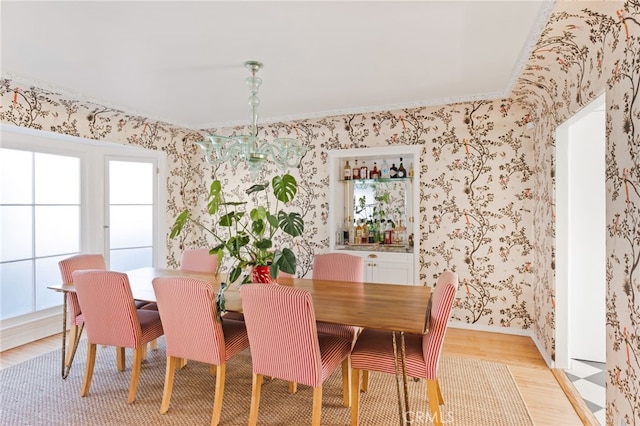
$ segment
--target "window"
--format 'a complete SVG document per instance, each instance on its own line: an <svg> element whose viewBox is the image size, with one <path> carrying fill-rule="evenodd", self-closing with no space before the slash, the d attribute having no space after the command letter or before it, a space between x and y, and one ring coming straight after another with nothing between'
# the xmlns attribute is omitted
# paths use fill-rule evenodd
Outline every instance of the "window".
<svg viewBox="0 0 640 426"><path fill-rule="evenodd" d="M159 176L160 165L165 165L165 154L116 144L110 144L2 125L3 144L0 154L0 320L22 318L33 318L34 314L61 307L63 297L46 287L60 283L58 263L61 259L81 252L92 253L103 253L110 269L123 271L144 266L164 266L165 250L158 237L160 224L164 227L164 187L159 184L165 180Z"/></svg>

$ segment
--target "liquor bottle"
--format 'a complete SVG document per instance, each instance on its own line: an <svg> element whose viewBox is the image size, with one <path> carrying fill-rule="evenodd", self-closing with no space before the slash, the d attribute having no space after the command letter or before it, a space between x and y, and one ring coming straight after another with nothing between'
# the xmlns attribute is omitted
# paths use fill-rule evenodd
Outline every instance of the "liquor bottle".
<svg viewBox="0 0 640 426"><path fill-rule="evenodd" d="M343 244L348 244L350 240L350 229L351 223L350 216L345 219L345 220L342 231L343 233Z"/></svg>
<svg viewBox="0 0 640 426"><path fill-rule="evenodd" d="M361 225L360 221L358 221L355 234L356 235L355 240L355 244L361 244L362 242L363 229Z"/></svg>
<svg viewBox="0 0 640 426"><path fill-rule="evenodd" d="M345 165L344 167L343 176L344 180L351 180L352 176L352 172L351 167L348 160L347 160Z"/></svg>
<svg viewBox="0 0 640 426"><path fill-rule="evenodd" d="M363 218L362 223L363 221L362 227L361 240L361 244L366 244L368 241L368 234L369 232L368 227L366 223Z"/></svg>
<svg viewBox="0 0 640 426"><path fill-rule="evenodd" d="M402 162L403 160L404 159L400 158L400 164L398 168L397 175L398 178L403 178L407 177L406 174L406 170L404 167Z"/></svg>
<svg viewBox="0 0 640 426"><path fill-rule="evenodd" d="M357 180L355 179L360 179L360 169L358 166L358 161L356 158L355 162L355 166L352 169L352 179Z"/></svg>
<svg viewBox="0 0 640 426"><path fill-rule="evenodd" d="M395 163L392 163L392 166L390 170L390 178L397 178L398 169L396 168Z"/></svg>
<svg viewBox="0 0 640 426"><path fill-rule="evenodd" d="M377 168L377 164L375 161L372 169L370 172L370 178L373 179L378 179L380 176L379 170Z"/></svg>
<svg viewBox="0 0 640 426"><path fill-rule="evenodd" d="M351 244L355 244L356 242L356 232L357 228L356 224L356 220L354 219L352 225L351 223L349 238L349 243Z"/></svg>
<svg viewBox="0 0 640 426"><path fill-rule="evenodd" d="M385 159L383 162L381 168L381 178L386 179L390 178L390 173L388 165Z"/></svg>
<svg viewBox="0 0 640 426"><path fill-rule="evenodd" d="M363 161L362 165L360 168L360 178L363 179L367 179L369 178L368 169L364 161Z"/></svg>
<svg viewBox="0 0 640 426"><path fill-rule="evenodd" d="M410 163L408 171L408 177L412 178L414 175L413 167L413 163Z"/></svg>

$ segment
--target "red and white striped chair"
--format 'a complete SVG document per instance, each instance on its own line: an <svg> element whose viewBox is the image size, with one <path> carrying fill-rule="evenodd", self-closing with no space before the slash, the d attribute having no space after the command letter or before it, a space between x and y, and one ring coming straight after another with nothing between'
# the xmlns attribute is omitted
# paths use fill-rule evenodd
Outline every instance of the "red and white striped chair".
<svg viewBox="0 0 640 426"><path fill-rule="evenodd" d="M220 322L216 308L216 294L209 282L183 277L160 277L153 280L154 290L165 333L167 364L163 396L160 411L163 415L168 410L173 386L175 371L184 358L217 366L214 405L211 426L217 425L220 419L225 381L226 362L232 357L248 347L249 343L244 322L226 319Z"/></svg>
<svg viewBox="0 0 640 426"><path fill-rule="evenodd" d="M357 283L363 283L364 263L362 257L343 253L327 253L314 256L312 275L313 279L317 279L337 281L347 281ZM352 326L318 322L317 327L319 333L334 335L348 339L353 343L360 329Z"/></svg>
<svg viewBox="0 0 640 426"><path fill-rule="evenodd" d="M406 358L406 370L408 376L426 379L426 394L434 423L441 426L440 407L444 402L437 376L438 366L442 347L454 299L458 286L458 277L454 272L445 271L439 276L431 298L429 328L427 333L423 335L417 335L405 334ZM360 370L381 372L395 375L395 368L392 339L392 332L372 329L364 329L359 335L351 354L352 376L352 387L351 426L357 426L359 419L359 406Z"/></svg>
<svg viewBox="0 0 640 426"><path fill-rule="evenodd" d="M96 354L96 345L117 346L120 357L124 358L124 348L135 348L130 383L127 402L131 403L135 400L141 365L147 343L163 335L163 330L158 311L149 310L137 310L135 305L127 275L119 272L96 270L79 270L72 273L79 302L82 307L88 342L87 359L84 378L81 391L81 396L85 396L89 391L93 374Z"/></svg>
<svg viewBox="0 0 640 426"><path fill-rule="evenodd" d="M199 248L195 249L188 249L183 251L181 259L180 269L184 271L199 272L209 274L213 274L216 272L218 265L218 257L210 254L208 248Z"/></svg>
<svg viewBox="0 0 640 426"><path fill-rule="evenodd" d="M341 363L348 365L351 342L345 338L317 333L315 316L311 295L305 290L287 286L256 284L245 284L239 287L252 356L253 381L249 425L257 425L261 386L264 375L313 387L313 404L312 425L320 425L322 402L322 383ZM343 380L343 405L349 406L349 383Z"/></svg>
<svg viewBox="0 0 640 426"><path fill-rule="evenodd" d="M62 282L66 284L73 284L73 272L77 270L89 269L106 270L106 266L104 258L102 254L80 254L61 260L58 264L61 275ZM70 331L69 335L70 347L66 354L65 366L70 366L73 360L76 348L81 336L84 324L84 318L78 301L77 294L68 291L66 295L67 299L68 314L70 321ZM118 363L125 361L118 359Z"/></svg>

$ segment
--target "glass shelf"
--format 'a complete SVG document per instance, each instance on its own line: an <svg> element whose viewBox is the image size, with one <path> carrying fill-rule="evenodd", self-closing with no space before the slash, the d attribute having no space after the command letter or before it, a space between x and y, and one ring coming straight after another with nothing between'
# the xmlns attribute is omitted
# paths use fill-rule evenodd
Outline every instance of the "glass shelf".
<svg viewBox="0 0 640 426"><path fill-rule="evenodd" d="M347 183L352 182L365 183L388 182L395 182L410 181L414 178L412 177L408 177L404 178L388 178L366 179L347 179L349 180L342 179L338 181L340 182Z"/></svg>

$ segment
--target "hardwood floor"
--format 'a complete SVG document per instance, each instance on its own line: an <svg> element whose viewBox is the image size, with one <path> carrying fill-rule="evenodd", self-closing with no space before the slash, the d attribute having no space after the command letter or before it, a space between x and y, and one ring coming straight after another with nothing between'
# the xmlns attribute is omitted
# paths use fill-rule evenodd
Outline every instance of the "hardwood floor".
<svg viewBox="0 0 640 426"><path fill-rule="evenodd" d="M598 424L595 419L584 413L578 414L569 399L576 399L575 395L567 396L556 379L553 372L548 368L531 339L527 337L449 328L444 343L443 353L449 355L475 358L507 364L510 368L522 396L527 405L536 425L562 425L567 426L589 424ZM0 353L0 369L9 367L60 347L61 335L55 335L26 345L5 351ZM581 412L580 404L576 404Z"/></svg>

